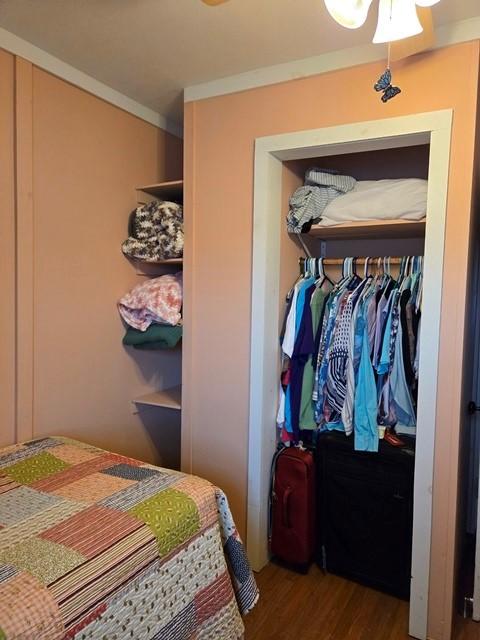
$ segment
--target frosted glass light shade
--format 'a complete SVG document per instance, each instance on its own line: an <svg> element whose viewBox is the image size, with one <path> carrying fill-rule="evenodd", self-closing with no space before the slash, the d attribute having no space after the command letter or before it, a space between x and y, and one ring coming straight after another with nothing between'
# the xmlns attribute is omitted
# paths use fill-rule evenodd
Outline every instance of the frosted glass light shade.
<svg viewBox="0 0 480 640"><path fill-rule="evenodd" d="M421 33L423 29L416 12L415 0L380 0L379 5L379 14L377 28L373 38L373 43L383 43L390 42L410 37Z"/></svg>
<svg viewBox="0 0 480 640"><path fill-rule="evenodd" d="M424 7L430 7L438 3L441 0L415 0L417 6Z"/></svg>
<svg viewBox="0 0 480 640"><path fill-rule="evenodd" d="M351 29L355 29L360 27L365 23L368 13L369 8L373 0L325 0L325 4L327 9L336 22L342 26Z"/></svg>

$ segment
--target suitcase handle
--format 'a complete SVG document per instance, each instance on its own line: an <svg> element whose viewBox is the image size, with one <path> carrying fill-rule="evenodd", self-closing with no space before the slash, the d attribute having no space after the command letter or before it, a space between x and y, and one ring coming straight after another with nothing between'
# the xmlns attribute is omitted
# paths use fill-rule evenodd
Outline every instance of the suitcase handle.
<svg viewBox="0 0 480 640"><path fill-rule="evenodd" d="M292 488L288 485L283 494L283 498L282 519L283 525L287 528L291 528L289 516L289 498L292 492Z"/></svg>

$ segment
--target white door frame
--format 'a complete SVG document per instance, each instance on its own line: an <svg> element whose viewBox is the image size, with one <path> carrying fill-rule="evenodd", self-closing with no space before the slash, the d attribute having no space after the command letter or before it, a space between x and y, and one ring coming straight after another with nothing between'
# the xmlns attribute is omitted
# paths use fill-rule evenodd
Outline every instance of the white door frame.
<svg viewBox="0 0 480 640"><path fill-rule="evenodd" d="M420 346L420 374L418 400L414 498L413 550L409 633L416 638L426 639L427 630L435 428L444 246L452 116L452 110L438 111L256 138L255 147L251 342L248 477L247 550L253 569L260 570L268 561L267 531L270 464L275 447L275 421L278 396L279 350L278 344L279 326L278 313L280 296L285 294L279 290L280 230L285 223L281 205L282 165L283 161L430 143L428 198L425 248L422 323L428 330L422 331Z"/></svg>

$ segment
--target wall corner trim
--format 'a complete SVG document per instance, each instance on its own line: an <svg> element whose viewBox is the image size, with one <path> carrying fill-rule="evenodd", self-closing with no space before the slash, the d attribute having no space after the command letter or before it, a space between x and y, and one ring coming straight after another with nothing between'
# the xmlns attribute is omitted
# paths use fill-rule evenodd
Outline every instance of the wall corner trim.
<svg viewBox="0 0 480 640"><path fill-rule="evenodd" d="M181 124L169 120L159 113L123 94L34 45L7 30L0 28L0 48L29 61L36 66L102 99L179 138L183 138L183 129Z"/></svg>
<svg viewBox="0 0 480 640"><path fill-rule="evenodd" d="M327 72L373 62L385 59L386 52L384 47L373 44L367 44L324 53L316 56L271 66L258 68L250 71L186 87L184 91L184 101L189 102L247 90L307 77ZM439 26L436 30L436 40L435 49L470 41L480 39L480 16L471 18Z"/></svg>

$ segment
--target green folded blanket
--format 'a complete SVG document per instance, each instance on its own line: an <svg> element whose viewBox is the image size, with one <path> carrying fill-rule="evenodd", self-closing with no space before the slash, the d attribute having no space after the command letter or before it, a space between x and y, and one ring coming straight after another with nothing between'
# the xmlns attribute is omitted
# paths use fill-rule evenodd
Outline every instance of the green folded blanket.
<svg viewBox="0 0 480 640"><path fill-rule="evenodd" d="M139 349L149 350L162 349L173 349L178 343L182 336L182 325L173 326L157 324L151 324L146 331L140 331L129 326L123 339L123 344L129 346Z"/></svg>

